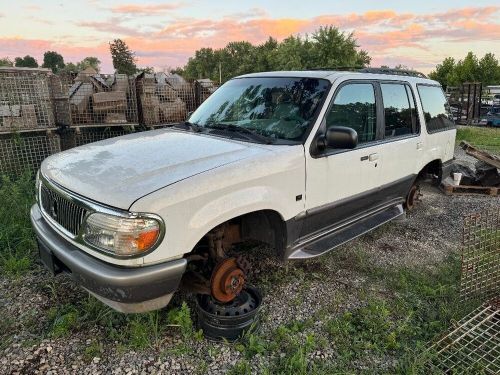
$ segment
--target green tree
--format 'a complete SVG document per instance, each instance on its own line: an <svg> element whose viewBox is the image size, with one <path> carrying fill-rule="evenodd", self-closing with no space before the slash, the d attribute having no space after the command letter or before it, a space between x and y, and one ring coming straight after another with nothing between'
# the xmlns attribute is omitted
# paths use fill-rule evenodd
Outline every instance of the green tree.
<svg viewBox="0 0 500 375"><path fill-rule="evenodd" d="M38 66L38 64L35 58L31 56L27 55L24 58L18 57L15 58L15 66L18 67L22 67L37 68Z"/></svg>
<svg viewBox="0 0 500 375"><path fill-rule="evenodd" d="M454 78L455 80L454 74L456 65L455 60L451 57L449 57L444 59L442 63L436 66L436 70L429 73L429 78L437 81L445 87L455 85Z"/></svg>
<svg viewBox="0 0 500 375"><path fill-rule="evenodd" d="M500 67L499 62L493 53L486 53L479 61L479 71L480 81L485 85L491 85L500 83Z"/></svg>
<svg viewBox="0 0 500 375"><path fill-rule="evenodd" d="M360 50L354 35L341 32L338 28L332 26L321 27L308 38L309 36L290 36L279 42L271 37L264 43L256 46L246 41L231 42L221 49L203 48L195 52L195 54L182 69L183 75L187 79L209 78L218 82L220 74L223 82L235 76L247 73L274 70L298 70L323 67L332 68L345 66L360 67L368 65L371 60L366 51Z"/></svg>
<svg viewBox="0 0 500 375"><path fill-rule="evenodd" d="M478 59L473 52L469 52L463 60L459 60L455 68L453 77L452 81L456 83L475 82L480 80L479 63Z"/></svg>
<svg viewBox="0 0 500 375"><path fill-rule="evenodd" d="M366 51L358 49L357 41L353 33L346 34L340 31L337 27L331 26L321 27L312 34L311 52L312 54L309 64L311 64L310 68L316 68L325 67L329 68L342 67L363 67L369 65L371 59Z"/></svg>
<svg viewBox="0 0 500 375"><path fill-rule="evenodd" d="M132 52L124 41L120 39L116 39L111 43L109 44L114 68L118 73L131 75L136 73L137 71L136 61L135 54Z"/></svg>
<svg viewBox="0 0 500 375"><path fill-rule="evenodd" d="M97 72L101 71L100 70L100 66L101 62L97 57L89 56L90 57L86 57L82 60L76 64L76 67L77 71L81 71L86 69L90 67L91 68L92 68Z"/></svg>
<svg viewBox="0 0 500 375"><path fill-rule="evenodd" d="M0 58L0 67L13 67L14 65L10 58L6 57L4 58Z"/></svg>
<svg viewBox="0 0 500 375"><path fill-rule="evenodd" d="M500 84L500 67L499 62L493 53L486 53L480 60L473 52L469 52L464 59L457 62L451 57L445 58L442 63L437 65L435 70L429 74L429 77L438 81L444 86L457 86L467 82L481 82L485 85Z"/></svg>
<svg viewBox="0 0 500 375"><path fill-rule="evenodd" d="M64 60L62 55L54 51L48 51L44 53L43 63L42 67L51 69L53 73L55 73L64 68L65 64L64 65Z"/></svg>

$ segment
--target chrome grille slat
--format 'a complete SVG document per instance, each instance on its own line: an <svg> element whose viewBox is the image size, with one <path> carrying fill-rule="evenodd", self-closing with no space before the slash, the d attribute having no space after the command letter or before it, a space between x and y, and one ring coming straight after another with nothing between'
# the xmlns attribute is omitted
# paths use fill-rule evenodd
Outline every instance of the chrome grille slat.
<svg viewBox="0 0 500 375"><path fill-rule="evenodd" d="M79 233L83 221L87 213L87 209L78 205L69 199L63 196L57 192L42 184L40 190L40 200L42 209L46 215L47 215L59 225L74 236L76 237Z"/></svg>

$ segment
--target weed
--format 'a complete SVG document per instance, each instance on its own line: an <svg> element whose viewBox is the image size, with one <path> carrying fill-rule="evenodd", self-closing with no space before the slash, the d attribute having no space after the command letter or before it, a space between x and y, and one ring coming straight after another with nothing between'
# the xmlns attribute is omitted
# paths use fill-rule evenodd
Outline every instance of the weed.
<svg viewBox="0 0 500 375"><path fill-rule="evenodd" d="M62 337L67 336L79 327L80 323L78 318L80 317L78 309L74 306L69 304L58 307L54 307L50 309L48 313L49 321L51 322L50 335L54 337Z"/></svg>
<svg viewBox="0 0 500 375"><path fill-rule="evenodd" d="M88 361L92 360L95 357L100 357L103 353L104 352L103 345L102 343L95 340L93 340L89 346L85 347L84 352L84 358Z"/></svg>
<svg viewBox="0 0 500 375"><path fill-rule="evenodd" d="M0 178L0 269L7 275L13 277L17 277L25 273L31 266L33 259L33 251L36 247L36 245L29 218L29 214L31 206L35 200L34 193L34 182L33 184L31 173L26 172L14 181L5 176Z"/></svg>
<svg viewBox="0 0 500 375"><path fill-rule="evenodd" d="M248 361L246 360L241 360L236 363L232 369L227 372L228 375L248 375L252 373L252 369Z"/></svg>
<svg viewBox="0 0 500 375"><path fill-rule="evenodd" d="M191 317L191 312L186 302L183 302L180 308L175 308L169 311L167 317L167 321L172 325L179 326L181 334L185 340L189 339L194 336L193 323ZM197 335L199 336L199 332Z"/></svg>

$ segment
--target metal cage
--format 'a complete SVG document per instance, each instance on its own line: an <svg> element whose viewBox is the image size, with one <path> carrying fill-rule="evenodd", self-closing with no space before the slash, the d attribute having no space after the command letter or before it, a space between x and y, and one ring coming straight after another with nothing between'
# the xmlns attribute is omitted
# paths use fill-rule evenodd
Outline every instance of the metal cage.
<svg viewBox="0 0 500 375"><path fill-rule="evenodd" d="M134 78L123 74L99 74L89 69L76 74L72 73L66 73L54 76L51 82L51 87L57 115L57 121L59 125L67 125L75 127L88 126L137 125L139 121Z"/></svg>
<svg viewBox="0 0 500 375"><path fill-rule="evenodd" d="M47 69L17 68L5 68L0 68L0 133L38 129L50 129L55 127L54 109L51 97L50 87L51 71Z"/></svg>
<svg viewBox="0 0 500 375"><path fill-rule="evenodd" d="M41 162L50 155L61 151L60 139L57 134L33 133L17 133L19 134L3 135L0 138L0 174L14 175L18 175L29 169L34 172L39 169Z"/></svg>
<svg viewBox="0 0 500 375"><path fill-rule="evenodd" d="M140 120L145 126L152 127L181 122L186 120L188 112L192 111L196 106L193 85L187 82L180 76L163 73L150 74L144 73L137 77L136 85L140 111Z"/></svg>

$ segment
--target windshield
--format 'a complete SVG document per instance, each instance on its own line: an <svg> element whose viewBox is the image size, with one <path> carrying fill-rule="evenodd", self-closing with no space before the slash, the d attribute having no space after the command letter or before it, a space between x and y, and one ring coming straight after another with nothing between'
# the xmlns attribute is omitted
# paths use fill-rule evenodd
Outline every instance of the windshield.
<svg viewBox="0 0 500 375"><path fill-rule="evenodd" d="M283 78L263 77L261 78L243 78L230 80L222 86L203 103L192 115L189 120L190 123L208 129L226 129L230 126L231 132L245 131L249 130L256 134L276 140L301 141L306 131L314 120L318 106L330 85L329 81L321 79L301 78Z"/></svg>

